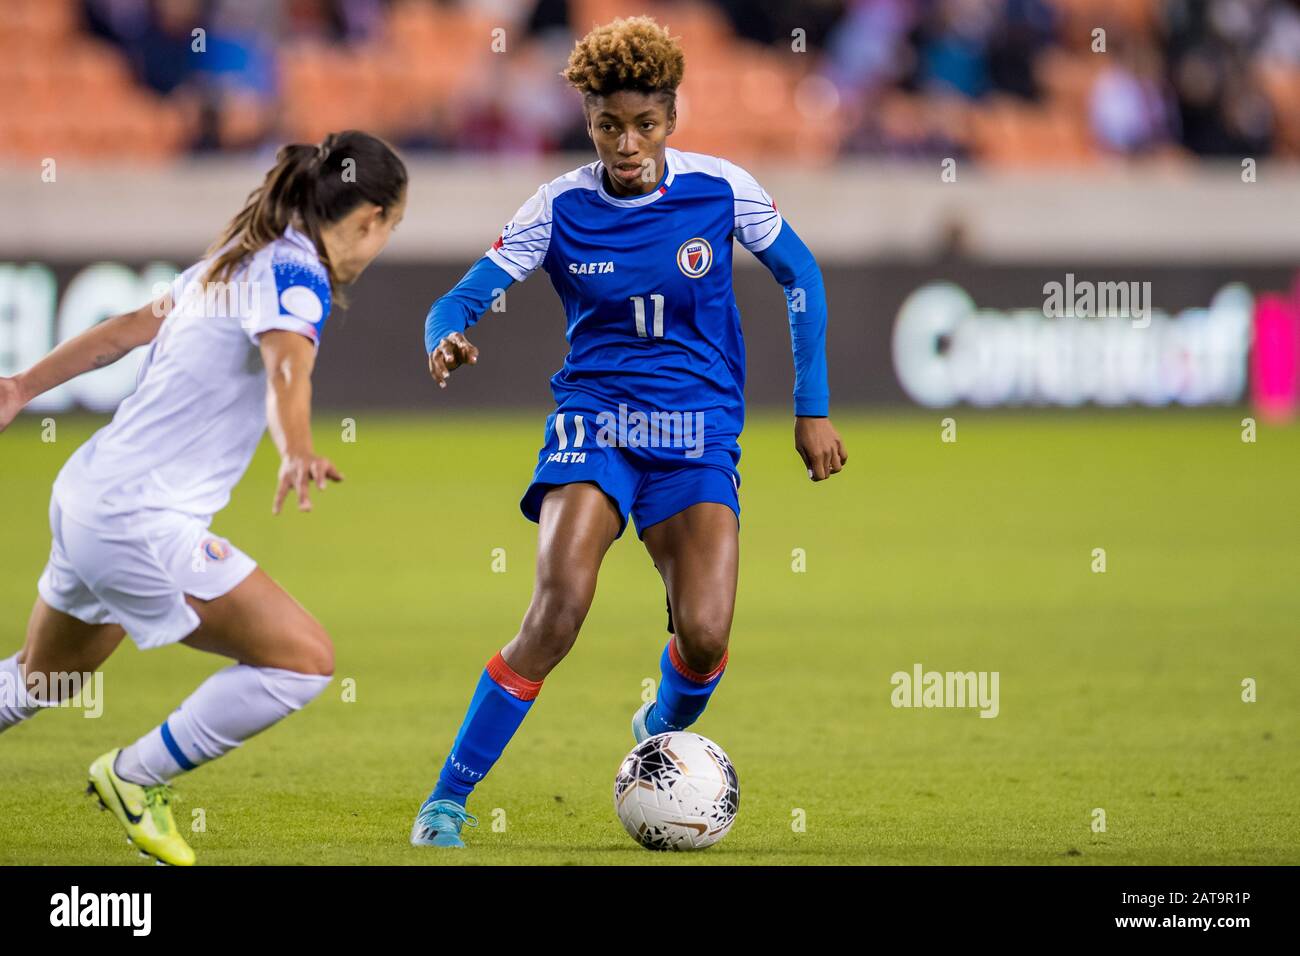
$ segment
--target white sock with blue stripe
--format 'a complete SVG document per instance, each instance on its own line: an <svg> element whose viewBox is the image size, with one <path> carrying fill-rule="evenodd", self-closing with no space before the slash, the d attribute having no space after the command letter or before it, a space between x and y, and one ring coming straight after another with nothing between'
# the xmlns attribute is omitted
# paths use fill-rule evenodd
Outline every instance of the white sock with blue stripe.
<svg viewBox="0 0 1300 956"><path fill-rule="evenodd" d="M120 752L114 769L126 780L143 785L164 783L181 773L221 756L305 705L321 693L331 680L331 676L306 674L288 670L237 664L213 674L160 725Z"/></svg>

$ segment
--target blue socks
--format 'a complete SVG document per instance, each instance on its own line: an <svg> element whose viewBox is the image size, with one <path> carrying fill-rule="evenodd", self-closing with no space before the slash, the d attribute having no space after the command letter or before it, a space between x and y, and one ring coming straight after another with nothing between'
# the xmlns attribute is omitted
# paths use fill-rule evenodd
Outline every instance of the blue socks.
<svg viewBox="0 0 1300 956"><path fill-rule="evenodd" d="M656 701L646 714L646 729L650 735L684 729L694 723L703 712L726 667L729 651L724 653L723 659L715 669L707 674L700 674L689 669L678 653L675 634L670 639L661 656L661 678Z"/></svg>
<svg viewBox="0 0 1300 956"><path fill-rule="evenodd" d="M519 727L540 691L543 682L528 680L511 669L498 652L488 663L480 678L455 741L439 775L437 785L424 804L440 800L451 800L463 806L474 788L492 768ZM678 653L674 634L661 655L661 676L656 703L647 711L646 726L651 735L684 729L694 723L703 712L726 667L729 651L714 670L707 674L700 674L689 669Z"/></svg>
<svg viewBox="0 0 1300 956"><path fill-rule="evenodd" d="M464 806L467 797L496 762L522 722L542 686L543 681L530 681L513 671L498 652L488 663L481 676L456 739L440 773L436 787L425 803L447 798Z"/></svg>

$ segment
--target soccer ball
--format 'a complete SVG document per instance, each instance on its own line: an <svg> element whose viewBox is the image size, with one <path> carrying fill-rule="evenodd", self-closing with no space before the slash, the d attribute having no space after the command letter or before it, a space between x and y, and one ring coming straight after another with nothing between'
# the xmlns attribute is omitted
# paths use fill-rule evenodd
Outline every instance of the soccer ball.
<svg viewBox="0 0 1300 956"><path fill-rule="evenodd" d="M718 842L730 830L738 810L739 792L737 773L727 755L716 743L697 734L683 731L655 735L638 744L619 766L614 785L614 801L617 814L629 834L645 848L656 850L697 850Z"/></svg>

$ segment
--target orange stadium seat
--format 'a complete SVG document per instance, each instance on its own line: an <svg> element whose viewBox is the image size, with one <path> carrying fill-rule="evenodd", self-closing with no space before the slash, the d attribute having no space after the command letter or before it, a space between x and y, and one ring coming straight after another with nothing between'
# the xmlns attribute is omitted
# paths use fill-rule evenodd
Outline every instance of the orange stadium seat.
<svg viewBox="0 0 1300 956"><path fill-rule="evenodd" d="M1097 158L1089 133L1086 118L1066 109L1038 109L1008 98L995 97L989 105L973 110L971 114L972 147L978 157L1003 166L1016 167L1079 165L1091 163Z"/></svg>
<svg viewBox="0 0 1300 956"><path fill-rule="evenodd" d="M0 81L8 92L5 109L0 109L0 157L24 160L51 158L76 162L135 162L167 159L181 147L184 132L176 108L136 85L124 57L113 47L80 34L78 5L70 0L6 0L5 15L0 21Z"/></svg>
<svg viewBox="0 0 1300 956"><path fill-rule="evenodd" d="M347 47L315 39L289 40L279 48L280 102L274 106L275 137L313 141L332 129L361 126L398 141L448 135L466 110L479 108L495 92L524 87L551 68L522 36L523 7L497 16L476 5L413 0L396 0L386 7L380 34L367 45ZM137 84L125 56L113 46L83 35L79 0L0 0L0 88L0 157L63 155L159 161L185 150L197 126L196 104L183 96L160 98ZM570 21L576 34L619 16L651 14L683 40L687 58L675 146L747 160L785 158L816 164L834 159L853 118L845 116L832 87L812 75L818 59L737 39L724 15L712 4L682 0L571 0ZM1113 49L1134 35L1154 43L1163 0L1049 0L1061 14L1066 45L1045 52L1036 67L1045 98L1037 105L1001 97L969 104L891 93L885 99L909 114L901 138L937 133L964 143L984 162L1017 166L1099 161L1088 124L1088 99L1105 58L1089 52L1092 28L1104 26ZM1300 152L1300 70L1261 64L1258 75L1277 112L1279 150L1292 156ZM241 146L261 141L268 120L265 104L235 96L222 120L222 141ZM492 50L495 28L505 28L506 56Z"/></svg>
<svg viewBox="0 0 1300 956"><path fill-rule="evenodd" d="M1106 64L1103 59L1090 53L1080 54L1051 49L1038 59L1036 70L1037 78L1053 103L1085 115L1092 89L1098 75Z"/></svg>

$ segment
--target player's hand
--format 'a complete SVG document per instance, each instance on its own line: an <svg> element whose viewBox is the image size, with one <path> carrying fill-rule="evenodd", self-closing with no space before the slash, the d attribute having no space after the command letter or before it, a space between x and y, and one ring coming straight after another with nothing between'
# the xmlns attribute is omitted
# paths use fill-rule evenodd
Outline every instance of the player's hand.
<svg viewBox="0 0 1300 956"><path fill-rule="evenodd" d="M441 388L445 388L447 379L451 371L465 364L476 364L479 350L469 342L461 332L455 332L443 339L435 351L429 354L429 369L431 375Z"/></svg>
<svg viewBox="0 0 1300 956"><path fill-rule="evenodd" d="M795 428L795 445L808 470L809 478L814 481L820 481L840 472L847 462L847 454L844 444L828 418L796 417Z"/></svg>
<svg viewBox="0 0 1300 956"><path fill-rule="evenodd" d="M13 378L0 377L0 432L4 431L26 404L17 380Z"/></svg>
<svg viewBox="0 0 1300 956"><path fill-rule="evenodd" d="M299 512L308 512L312 510L310 491L313 482L321 490L326 489L326 480L340 482L345 480L329 459L309 453L302 455L287 455L282 460L279 472L278 485L273 505L273 514L279 514L284 501L291 490L297 494Z"/></svg>

